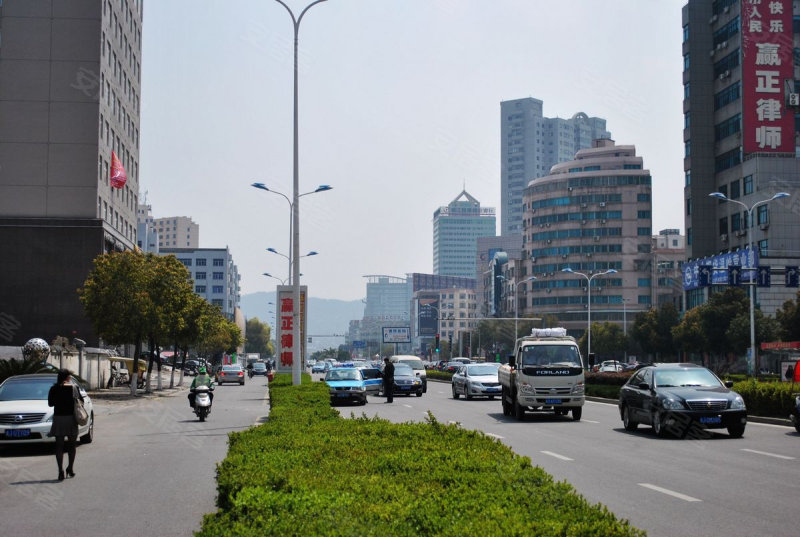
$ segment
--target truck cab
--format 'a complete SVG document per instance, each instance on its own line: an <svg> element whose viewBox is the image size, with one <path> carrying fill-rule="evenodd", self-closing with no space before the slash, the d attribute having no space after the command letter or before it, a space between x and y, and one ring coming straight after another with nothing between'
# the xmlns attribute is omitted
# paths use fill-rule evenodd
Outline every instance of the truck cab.
<svg viewBox="0 0 800 537"><path fill-rule="evenodd" d="M521 420L527 410L538 410L551 411L558 415L565 415L571 411L573 420L580 421L585 400L584 391L584 366L576 340L566 334L565 328L552 328L548 329L533 329L531 335L516 340L514 355L509 356L509 363L500 367L498 371L498 378L502 387L502 403L503 413Z"/></svg>

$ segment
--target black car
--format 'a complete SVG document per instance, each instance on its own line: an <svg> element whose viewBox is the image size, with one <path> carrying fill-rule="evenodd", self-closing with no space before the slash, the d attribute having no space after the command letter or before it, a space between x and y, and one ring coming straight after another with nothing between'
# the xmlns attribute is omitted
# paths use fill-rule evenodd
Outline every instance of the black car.
<svg viewBox="0 0 800 537"><path fill-rule="evenodd" d="M652 426L655 433L661 437L672 435L683 437L693 428L710 429L726 428L731 437L737 438L743 435L747 420L747 414L744 401L740 395L730 390L731 382L723 382L712 372L705 367L687 363L655 364L638 370L621 389L619 401L620 414L626 430L635 430L640 423Z"/></svg>
<svg viewBox="0 0 800 537"><path fill-rule="evenodd" d="M258 375L267 376L268 372L268 369L265 363L261 362L256 362L252 364L252 375Z"/></svg>
<svg viewBox="0 0 800 537"><path fill-rule="evenodd" d="M414 394L418 397L422 397L423 393L423 385L421 379L415 375L414 371L408 364L396 363L394 366L394 383L393 394L398 394L409 395ZM382 390L386 396L385 389Z"/></svg>

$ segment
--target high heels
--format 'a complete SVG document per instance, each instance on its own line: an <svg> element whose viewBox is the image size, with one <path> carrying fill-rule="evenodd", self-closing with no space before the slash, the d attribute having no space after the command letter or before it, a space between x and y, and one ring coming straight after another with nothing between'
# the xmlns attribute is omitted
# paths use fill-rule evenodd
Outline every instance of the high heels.
<svg viewBox="0 0 800 537"><path fill-rule="evenodd" d="M63 471L59 471L58 476L58 480L59 482L64 480L65 478L65 476Z"/></svg>
<svg viewBox="0 0 800 537"><path fill-rule="evenodd" d="M75 478L75 474L72 468L70 467L68 467L66 471L67 476L71 478Z"/></svg>

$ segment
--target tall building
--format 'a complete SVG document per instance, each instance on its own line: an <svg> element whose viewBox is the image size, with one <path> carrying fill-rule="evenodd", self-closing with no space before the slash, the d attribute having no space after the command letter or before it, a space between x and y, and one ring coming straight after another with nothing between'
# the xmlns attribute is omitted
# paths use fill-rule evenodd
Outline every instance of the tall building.
<svg viewBox="0 0 800 537"><path fill-rule="evenodd" d="M159 237L154 225L154 219L152 213L152 206L148 204L139 204L137 211L137 245L142 251L159 254Z"/></svg>
<svg viewBox="0 0 800 537"><path fill-rule="evenodd" d="M531 97L501 102L501 236L522 235L522 219L523 215L522 198L524 190L529 181L547 175L553 165L570 160L578 150L590 147L593 140L600 138L610 138L611 134L606 129L606 119L589 117L584 113L578 113L569 119L543 117L543 101Z"/></svg>
<svg viewBox="0 0 800 537"><path fill-rule="evenodd" d="M689 0L682 10L683 38L683 55L685 175L684 202L687 257L694 260L719 255L718 261L736 259L740 265L771 265L773 272L771 288L757 288L756 301L770 315L781 302L795 295L796 289L776 285L784 266L797 266L800 255L800 236L796 231L800 210L800 173L797 96L800 74L796 45L800 40L800 11L796 3L789 0L763 2L732 0ZM685 275L686 304L690 308L707 300L707 289L696 285L696 274ZM791 197L766 202L779 192L789 193ZM732 201L708 197L715 192L721 193ZM744 253L750 244L754 246L753 253ZM751 272L746 270L744 280L749 281ZM725 256L741 251L743 256Z"/></svg>
<svg viewBox="0 0 800 537"><path fill-rule="evenodd" d="M76 294L91 269L94 257L107 251L132 249L135 245L139 179L139 133L142 0L85 0L78 2L34 2L26 0L3 0L0 9L2 41L0 48L0 235L0 302L4 313L13 317L22 328L14 333L9 344L17 345L36 335L51 341L56 335L81 337L91 345L99 344ZM127 171L127 183L121 188L112 188L109 177L113 150Z"/></svg>
<svg viewBox="0 0 800 537"><path fill-rule="evenodd" d="M153 223L153 227L158 235L159 248L199 248L199 225L193 222L190 217L181 216L179 217L167 217L154 219Z"/></svg>
<svg viewBox="0 0 800 537"><path fill-rule="evenodd" d="M367 280L366 293L366 302L363 316L358 328L360 336L366 343L369 353L373 354L379 351L383 343L382 327L410 327L410 316L409 307L412 294L409 280L405 278L386 275L366 275ZM409 352L411 348L410 344L397 344L398 352Z"/></svg>
<svg viewBox="0 0 800 537"><path fill-rule="evenodd" d="M460 298L461 294L475 295L476 282L475 278L469 278L417 273L407 274L412 298L410 303L412 344L413 348L422 355L426 355L434 343L436 333L446 334L448 317L455 319L461 317L460 312L453 311L452 303L445 302L449 294L457 292L453 290L462 289L458 293ZM473 307L466 318L473 319L477 318L477 310ZM468 328L472 328L477 321L472 319ZM448 328L465 328L465 326L456 327L452 325Z"/></svg>
<svg viewBox="0 0 800 537"><path fill-rule="evenodd" d="M554 315L569 329L581 334L587 326L589 291L587 279L591 278L591 321L622 321L630 303L636 310L649 309L652 303L652 278L651 263L652 219L651 176L632 145L617 145L608 138L594 141L592 148L580 150L571 161L555 165L549 175L530 182L524 194L524 225L523 246L526 260L520 270L505 274L503 292L511 294L519 313L533 313L537 316ZM610 269L618 272L600 277L595 275ZM566 267L585 276L563 272ZM521 283L532 277L536 278L524 287Z"/></svg>
<svg viewBox="0 0 800 537"><path fill-rule="evenodd" d="M496 236L496 225L495 208L481 207L480 202L464 190L446 206L442 206L434 212L433 225L433 272L437 275L476 278L475 269L475 261L477 250L477 238Z"/></svg>
<svg viewBox="0 0 800 537"><path fill-rule="evenodd" d="M228 248L160 248L159 255L173 255L186 266L190 273L193 283L195 293L212 304L219 306L229 320L235 320L236 311L240 304L240 275Z"/></svg>

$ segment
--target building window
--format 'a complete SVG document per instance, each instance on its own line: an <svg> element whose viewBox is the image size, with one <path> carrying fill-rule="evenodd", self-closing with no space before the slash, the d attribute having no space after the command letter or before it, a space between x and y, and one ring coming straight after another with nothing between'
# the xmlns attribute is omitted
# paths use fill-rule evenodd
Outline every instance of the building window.
<svg viewBox="0 0 800 537"><path fill-rule="evenodd" d="M688 41L689 39L689 25L687 24L683 26L683 41L684 43Z"/></svg>
<svg viewBox="0 0 800 537"><path fill-rule="evenodd" d="M690 157L691 155L691 140L688 140L684 142L685 148L685 157Z"/></svg>
<svg viewBox="0 0 800 537"><path fill-rule="evenodd" d="M200 258L196 259L196 266L206 266L206 259L204 258Z"/></svg>
<svg viewBox="0 0 800 537"><path fill-rule="evenodd" d="M737 100L741 97L741 82L737 81L714 95L715 111Z"/></svg>
<svg viewBox="0 0 800 537"><path fill-rule="evenodd" d="M692 228L688 226L686 234L687 245L692 245Z"/></svg>
<svg viewBox="0 0 800 537"><path fill-rule="evenodd" d="M649 278L638 278L638 282L637 283L638 287L650 287L651 285L651 279Z"/></svg>
<svg viewBox="0 0 800 537"><path fill-rule="evenodd" d="M723 217L719 219L719 234L721 235L728 234L728 217Z"/></svg>
<svg viewBox="0 0 800 537"><path fill-rule="evenodd" d="M684 115L684 128L686 129L690 127L690 119L691 115L690 112L685 112Z"/></svg>
<svg viewBox="0 0 800 537"><path fill-rule="evenodd" d="M642 219L647 219L651 218L651 211L644 210L642 211L638 211L637 214L637 218Z"/></svg>
<svg viewBox="0 0 800 537"><path fill-rule="evenodd" d="M204 285L199 285L195 286L195 292L198 293L205 293L206 291L206 286Z"/></svg>
<svg viewBox="0 0 800 537"><path fill-rule="evenodd" d="M189 267L193 266L192 265L192 259L188 258L180 258L178 259L184 266Z"/></svg>
<svg viewBox="0 0 800 537"><path fill-rule="evenodd" d="M753 179L752 175L749 175L743 178L743 193L744 195L748 195L753 193Z"/></svg>
<svg viewBox="0 0 800 537"><path fill-rule="evenodd" d="M690 186L691 184L691 171L686 171L685 174L685 186Z"/></svg>
<svg viewBox="0 0 800 537"><path fill-rule="evenodd" d="M688 53L683 56L683 67L684 71L689 70L690 64L690 56Z"/></svg>
<svg viewBox="0 0 800 537"><path fill-rule="evenodd" d="M650 253L651 251L651 245L649 244L638 244L637 247L637 251L640 253Z"/></svg>
<svg viewBox="0 0 800 537"><path fill-rule="evenodd" d="M224 300L222 299L212 299L212 304L221 308L222 308L224 304Z"/></svg>
<svg viewBox="0 0 800 537"><path fill-rule="evenodd" d="M767 257L768 253L768 241L769 240L766 239L758 241L758 253L759 257Z"/></svg>
<svg viewBox="0 0 800 537"><path fill-rule="evenodd" d="M731 232L739 231L742 229L741 225L742 223L741 214L737 212L731 215Z"/></svg>
<svg viewBox="0 0 800 537"><path fill-rule="evenodd" d="M224 278L224 273L222 272L213 272L213 279L216 280L223 280Z"/></svg>
<svg viewBox="0 0 800 537"><path fill-rule="evenodd" d="M650 236L651 234L651 228L649 227L638 227L637 230L637 234L640 236Z"/></svg>
<svg viewBox="0 0 800 537"><path fill-rule="evenodd" d="M769 223L768 208L766 205L762 205L757 208L757 225L764 225Z"/></svg>
<svg viewBox="0 0 800 537"><path fill-rule="evenodd" d="M206 272L196 272L195 279L198 280L205 280L206 278Z"/></svg>
<svg viewBox="0 0 800 537"><path fill-rule="evenodd" d="M648 295L639 295L638 298L638 304L643 305L647 305L651 304L651 297Z"/></svg>
<svg viewBox="0 0 800 537"><path fill-rule="evenodd" d="M637 195L637 202L650 202L651 200L651 194L645 193L640 193L638 194Z"/></svg>
<svg viewBox="0 0 800 537"><path fill-rule="evenodd" d="M689 199L686 199L686 214L687 216L691 216L692 212L692 202L691 198L687 198Z"/></svg>
<svg viewBox="0 0 800 537"><path fill-rule="evenodd" d="M224 286L219 285L216 285L212 286L212 293L216 294L220 294L224 293Z"/></svg>
<svg viewBox="0 0 800 537"><path fill-rule="evenodd" d="M214 258L213 261L213 266L217 267L224 266L224 259L220 258Z"/></svg>
<svg viewBox="0 0 800 537"><path fill-rule="evenodd" d="M684 84L684 99L688 99L690 95L690 84L687 82L688 83Z"/></svg>
<svg viewBox="0 0 800 537"><path fill-rule="evenodd" d="M740 183L738 179L730 183L730 198L733 199L738 199L740 196Z"/></svg>
<svg viewBox="0 0 800 537"><path fill-rule="evenodd" d="M740 131L741 129L741 114L737 114L714 126L715 128L715 141L719 141Z"/></svg>

